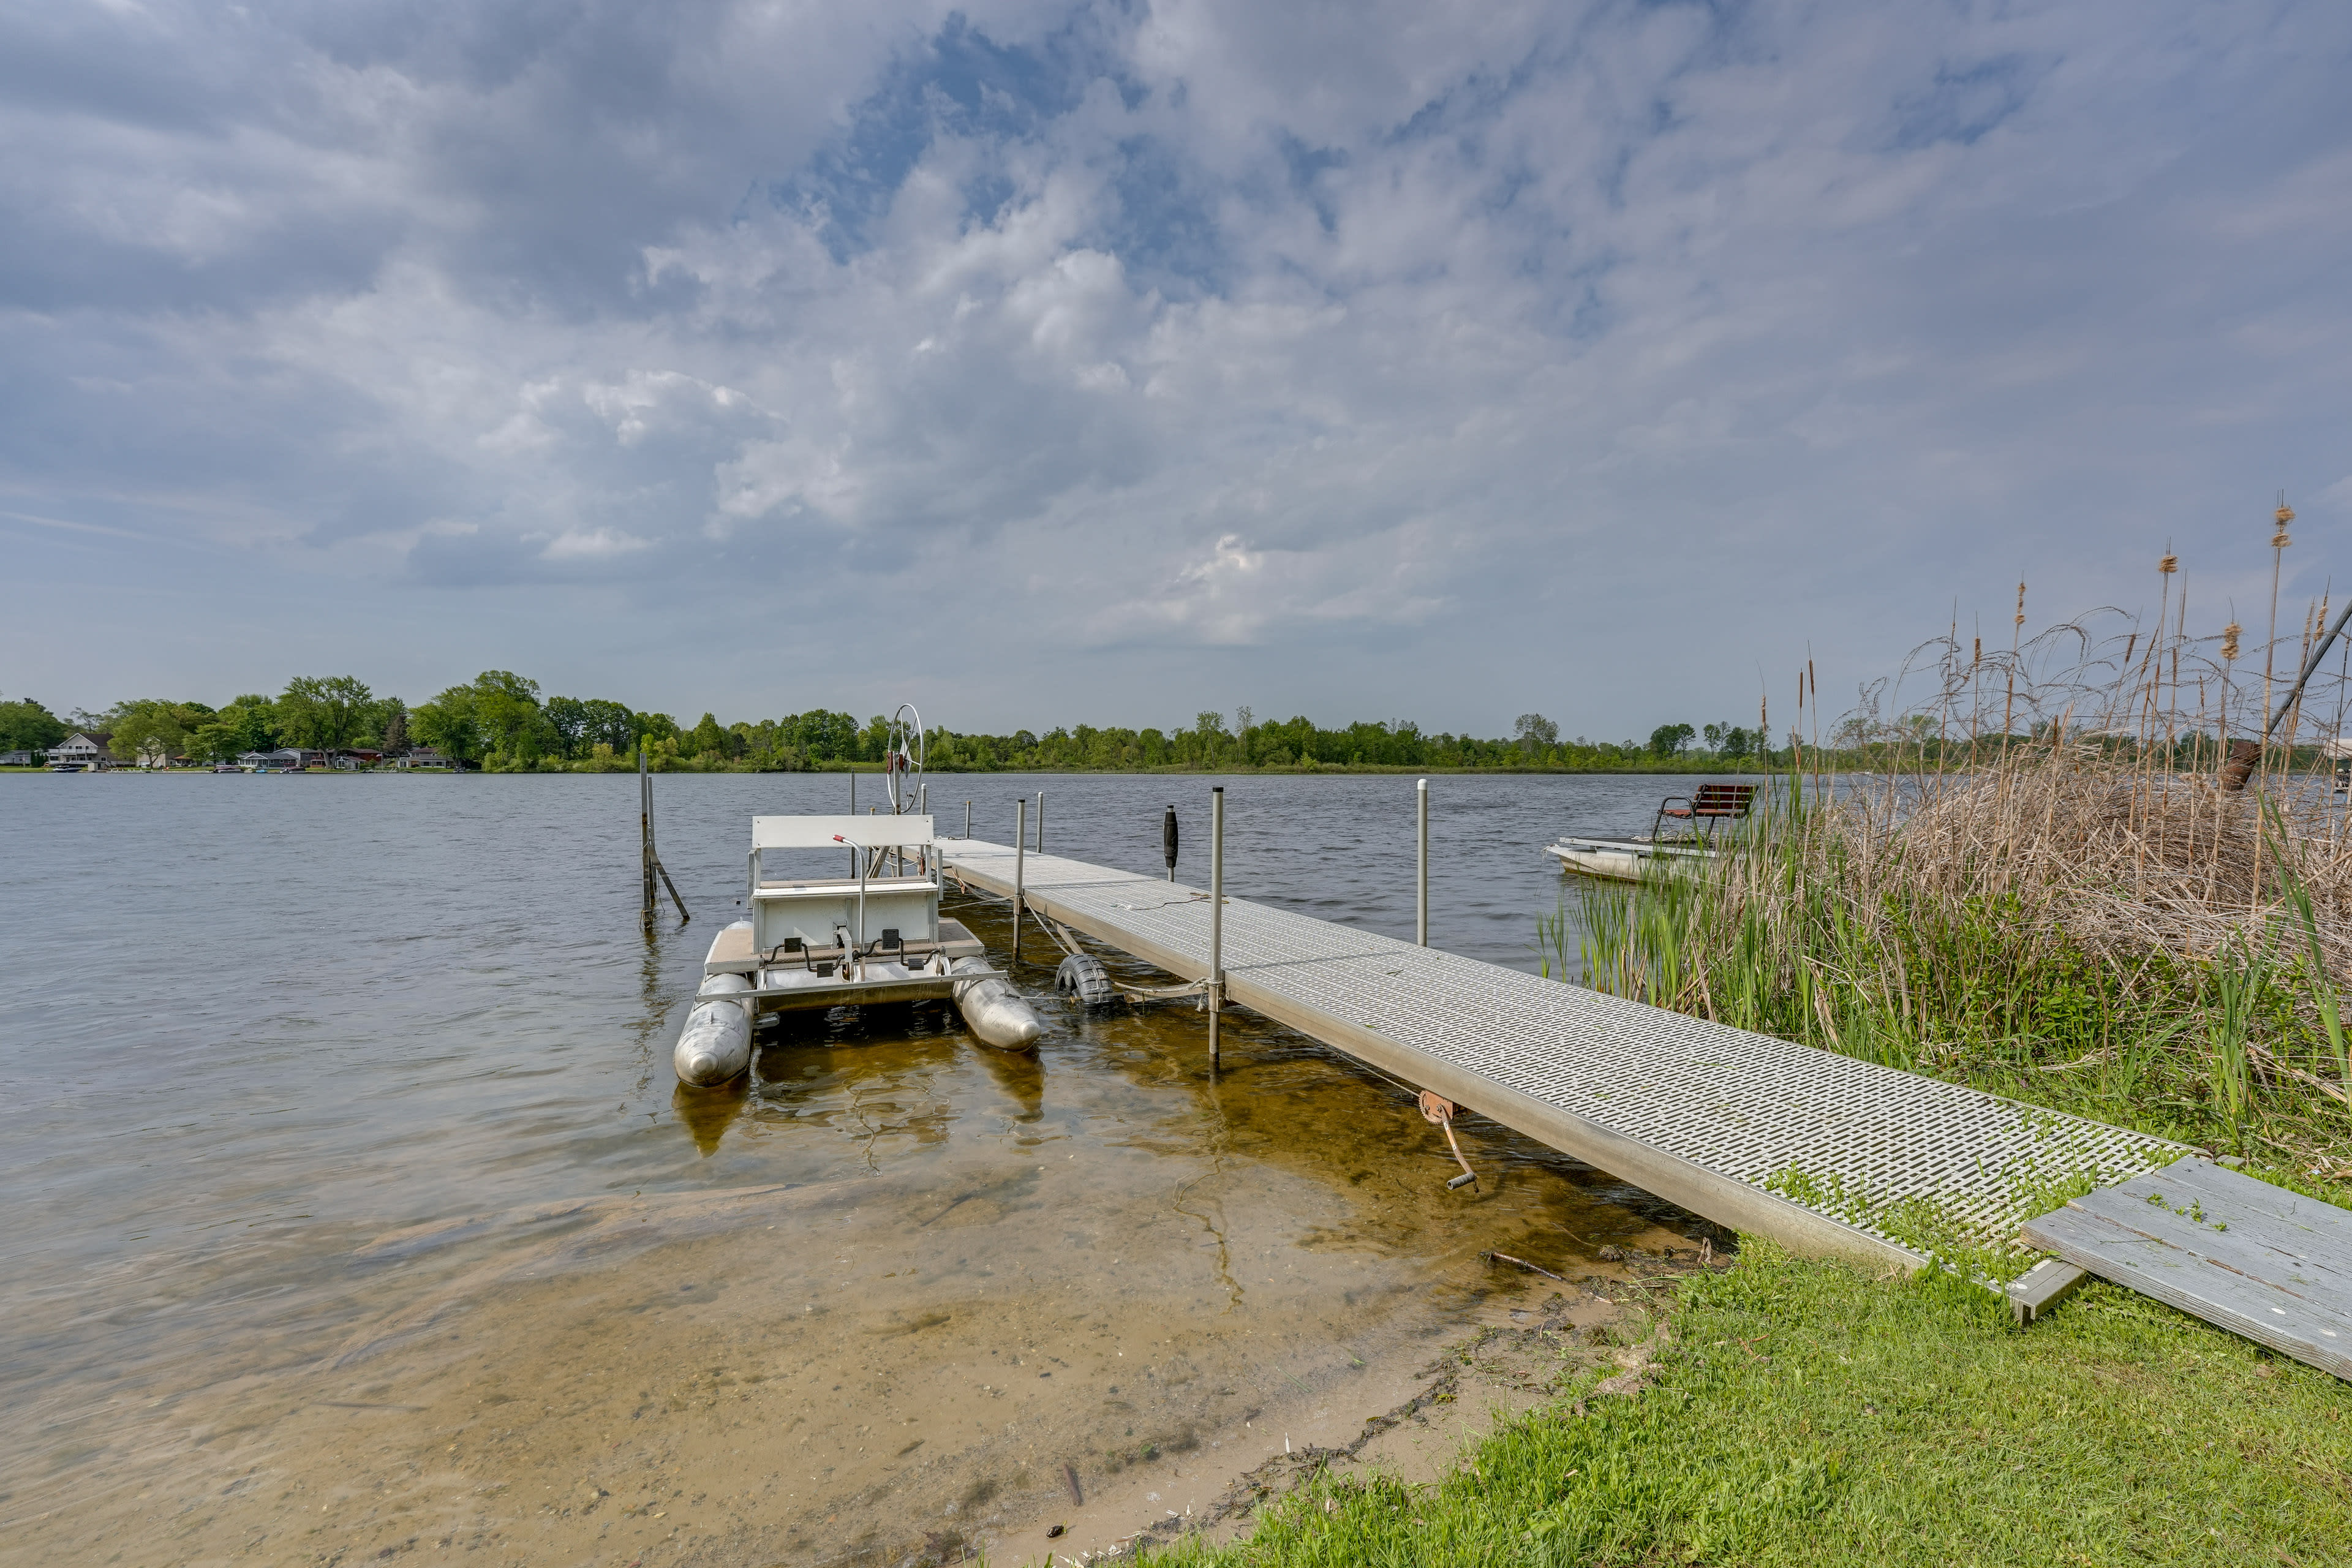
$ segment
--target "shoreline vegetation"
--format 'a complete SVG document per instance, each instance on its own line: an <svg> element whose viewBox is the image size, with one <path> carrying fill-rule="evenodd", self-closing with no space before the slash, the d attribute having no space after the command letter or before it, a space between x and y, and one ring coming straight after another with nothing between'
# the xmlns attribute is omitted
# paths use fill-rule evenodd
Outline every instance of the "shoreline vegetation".
<svg viewBox="0 0 2352 1568"><path fill-rule="evenodd" d="M709 711L692 725L607 700L542 696L537 681L492 669L413 709L352 677L297 678L277 697L247 693L216 709L202 702L142 699L61 720L36 701L0 701L0 752L53 747L76 728L107 735L113 760L121 765L202 766L288 745L331 753L361 749L394 757L421 745L471 772L634 772L640 747L656 772L852 772L884 766L891 725L880 715L861 723L849 712L819 710L723 725ZM1508 739L1425 731L1413 721L1360 721L1334 729L1304 718L1259 722L1246 705L1231 714L1204 710L1171 729L1077 725L996 735L926 729L926 769L941 773L1400 773L1404 772L1743 773L1790 760L1761 745L1761 729L1674 722L1656 726L1647 741L1562 740L1557 723L1536 712L1519 716Z"/></svg>

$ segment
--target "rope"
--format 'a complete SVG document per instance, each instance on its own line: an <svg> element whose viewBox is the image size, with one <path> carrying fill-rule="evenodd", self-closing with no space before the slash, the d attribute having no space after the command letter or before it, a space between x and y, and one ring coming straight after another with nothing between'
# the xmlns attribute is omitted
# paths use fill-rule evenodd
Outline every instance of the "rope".
<svg viewBox="0 0 2352 1568"><path fill-rule="evenodd" d="M1453 1102L1425 1089L1420 1094L1418 1103L1424 1119L1443 1129L1454 1155L1464 1173L1462 1176L1448 1181L1449 1189L1477 1182L1477 1175L1469 1166L1460 1149L1452 1126L1452 1120L1456 1109Z"/></svg>

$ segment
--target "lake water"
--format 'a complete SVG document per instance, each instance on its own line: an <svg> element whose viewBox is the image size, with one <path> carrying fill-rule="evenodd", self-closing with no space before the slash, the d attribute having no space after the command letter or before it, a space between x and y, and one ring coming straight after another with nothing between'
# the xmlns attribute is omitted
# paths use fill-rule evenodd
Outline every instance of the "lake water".
<svg viewBox="0 0 2352 1568"><path fill-rule="evenodd" d="M1086 1016L1055 1000L1044 942L1018 975L1048 1025L1034 1059L987 1051L935 1010L796 1029L763 1049L751 1080L718 1092L681 1089L668 1058L711 934L737 915L751 815L845 808L839 775L671 776L656 780L662 854L696 918L639 931L635 777L37 775L0 780L14 887L0 909L6 1226L0 1360L11 1419L0 1445L0 1562L316 1561L415 1552L466 1561L909 1563L1018 1544L1060 1514L1143 1523L1287 1443L1343 1441L1454 1335L1529 1289L1478 1256L1496 1247L1579 1277L1601 1244L1674 1246L1695 1222L1617 1182L1474 1118L1463 1129L1479 1186L1449 1194L1445 1146L1397 1087L1265 1020L1237 1016L1213 1079L1199 1014L1181 1007ZM1440 777L1433 780L1433 942L1457 952L1533 969L1536 918L1559 907L1563 884L1539 848L1559 832L1643 829L1672 778ZM1235 895L1411 937L1413 780L1313 776L1228 778L1228 889ZM1163 806L1183 819L1183 879L1206 880L1206 777L939 775L930 800L943 830L1009 840L1014 798L1044 789L1049 852L1157 871ZM1003 954L1002 906L954 910Z"/></svg>

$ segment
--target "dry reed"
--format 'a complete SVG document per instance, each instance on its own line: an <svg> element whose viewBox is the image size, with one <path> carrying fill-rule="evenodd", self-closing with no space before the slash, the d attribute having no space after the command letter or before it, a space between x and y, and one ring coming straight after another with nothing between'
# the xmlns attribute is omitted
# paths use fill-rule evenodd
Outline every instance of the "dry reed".
<svg viewBox="0 0 2352 1568"><path fill-rule="evenodd" d="M2236 742L2246 788L2228 788L2231 730L2260 731L2274 667L2241 680L2242 629L2233 619L2216 638L2189 637L2186 576L2167 551L2157 621L2100 638L2080 619L1991 653L1953 632L1919 650L1896 677L1866 688L1830 741L1793 735L1772 803L1740 845L1700 874L1666 875L1638 889L1585 889L1581 967L1602 988L2211 1146L2237 1145L2302 1180L2352 1179L2352 1060L2339 1020L2338 980L2352 975L2352 841L2322 758L2294 734L2326 695L2306 690L2273 746ZM1935 689L1886 721L1880 710L1922 672ZM2317 615L2284 644L2308 657ZM1566 921L1546 930L1568 968ZM1809 668L1799 689L1820 721Z"/></svg>

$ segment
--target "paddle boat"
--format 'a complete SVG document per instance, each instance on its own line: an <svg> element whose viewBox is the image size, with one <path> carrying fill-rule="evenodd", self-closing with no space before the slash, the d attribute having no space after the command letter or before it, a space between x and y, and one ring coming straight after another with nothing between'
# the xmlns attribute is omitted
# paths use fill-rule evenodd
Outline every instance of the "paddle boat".
<svg viewBox="0 0 2352 1568"><path fill-rule="evenodd" d="M933 817L918 810L922 739L919 717L903 725L896 719L887 763L891 810L866 816L775 816L752 818L746 901L751 916L719 931L706 956L702 985L673 1055L680 1081L703 1088L725 1083L749 1068L754 1022L766 1014L898 1004L949 1004L982 1044L1007 1050L1033 1050L1043 1025L1005 977L987 963L982 942L961 922L940 914L943 879ZM772 876L770 858L846 853L847 874Z"/></svg>
<svg viewBox="0 0 2352 1568"><path fill-rule="evenodd" d="M1717 853L1712 847L1666 844L1643 839L1566 836L1546 847L1545 852L1559 859L1564 869L1607 879L1638 882L1661 871L1678 870L1687 864L1711 861ZM1654 869L1652 862L1665 862Z"/></svg>
<svg viewBox="0 0 2352 1568"><path fill-rule="evenodd" d="M1706 784L1688 796L1669 796L1660 805L1649 838L1567 836L1546 847L1546 852L1562 861L1563 868L1602 879L1635 882L1662 872L1672 873L1714 859L1718 852L1712 840L1716 823L1744 819L1750 812L1758 786L1750 784ZM1689 822L1693 835L1687 839L1668 839L1664 827L1668 820Z"/></svg>

